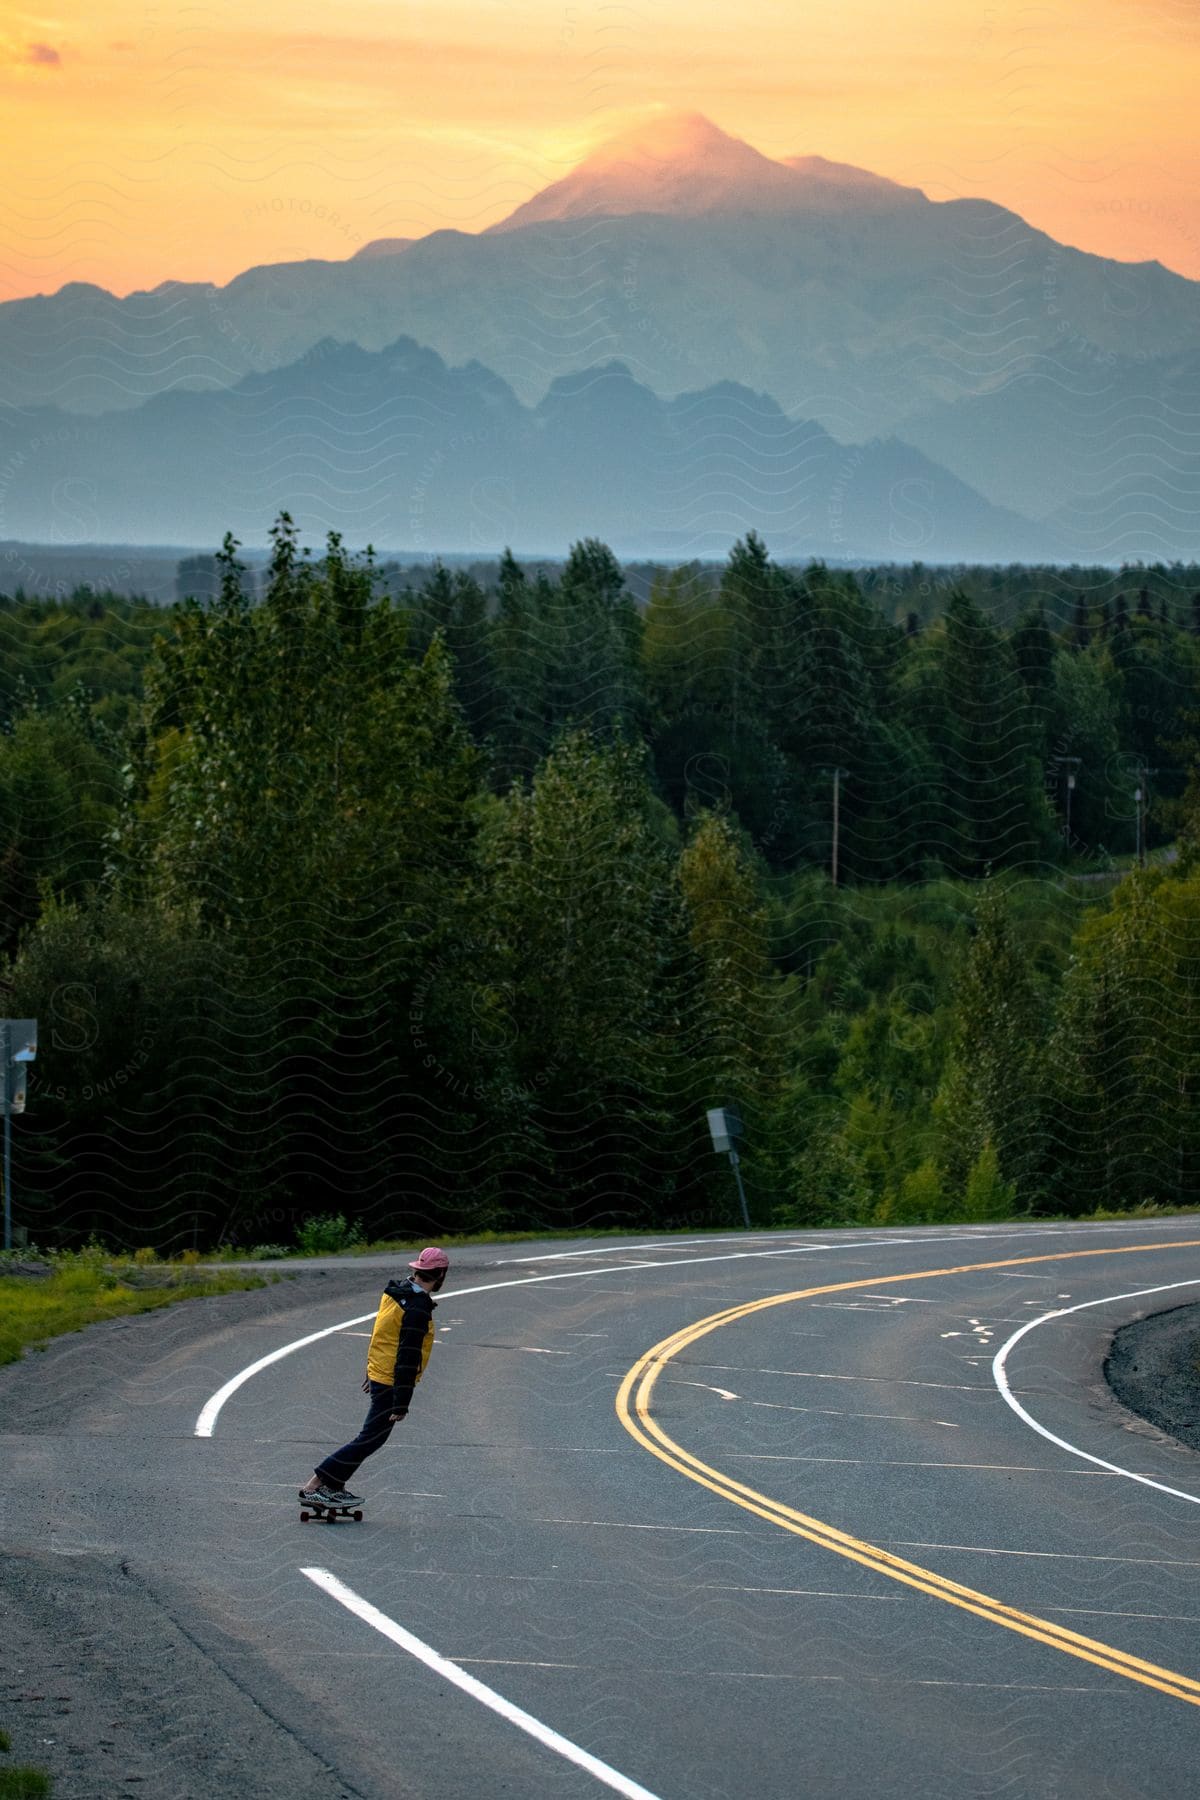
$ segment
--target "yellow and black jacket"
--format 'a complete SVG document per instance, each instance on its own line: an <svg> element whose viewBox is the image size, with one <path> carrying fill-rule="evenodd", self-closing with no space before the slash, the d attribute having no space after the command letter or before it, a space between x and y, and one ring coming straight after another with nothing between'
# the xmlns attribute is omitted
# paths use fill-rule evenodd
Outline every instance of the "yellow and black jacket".
<svg viewBox="0 0 1200 1800"><path fill-rule="evenodd" d="M425 1290L412 1279L388 1282L382 1295L368 1350L367 1373L370 1381L393 1386L393 1405L398 1412L408 1409L415 1385L421 1378L428 1363L434 1337L433 1314L436 1304Z"/></svg>

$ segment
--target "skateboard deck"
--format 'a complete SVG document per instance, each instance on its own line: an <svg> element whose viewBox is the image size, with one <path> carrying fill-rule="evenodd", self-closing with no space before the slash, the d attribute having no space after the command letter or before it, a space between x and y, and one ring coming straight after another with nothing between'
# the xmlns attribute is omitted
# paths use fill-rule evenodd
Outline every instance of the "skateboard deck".
<svg viewBox="0 0 1200 1800"><path fill-rule="evenodd" d="M301 1503L300 1519L302 1523L312 1519L333 1523L340 1517L348 1517L359 1523L363 1518L363 1513L360 1507L345 1505L336 1505L312 1500Z"/></svg>

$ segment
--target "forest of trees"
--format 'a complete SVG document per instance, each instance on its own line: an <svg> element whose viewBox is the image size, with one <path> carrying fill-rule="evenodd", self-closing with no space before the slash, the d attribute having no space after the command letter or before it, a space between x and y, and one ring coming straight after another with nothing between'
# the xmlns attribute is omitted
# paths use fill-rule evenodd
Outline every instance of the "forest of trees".
<svg viewBox="0 0 1200 1800"><path fill-rule="evenodd" d="M38 1243L87 1238L171 1248L286 1241L305 1217L340 1211L372 1235L510 1227L705 1224L737 1217L729 1168L710 1151L704 1109L734 1102L746 1121L743 1169L754 1220L792 1224L915 1222L1200 1203L1200 775L1200 614L1185 573L1126 571L1100 592L1002 570L992 605L978 578L934 590L923 570L865 575L777 566L753 535L734 546L722 570L662 569L637 598L605 545L583 539L554 573L501 558L492 578L440 565L398 588L335 537L313 558L284 515L266 576L250 586L227 539L212 590L167 610L110 595L0 603L0 912L9 1015L41 1020L39 1057L14 1142L15 1217Z"/></svg>

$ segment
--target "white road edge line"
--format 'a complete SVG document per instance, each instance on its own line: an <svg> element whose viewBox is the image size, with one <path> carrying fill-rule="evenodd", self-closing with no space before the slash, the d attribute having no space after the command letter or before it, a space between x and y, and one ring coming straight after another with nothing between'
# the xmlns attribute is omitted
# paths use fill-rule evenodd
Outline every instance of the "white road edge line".
<svg viewBox="0 0 1200 1800"><path fill-rule="evenodd" d="M739 1233L690 1239L669 1240L629 1245L595 1245L585 1250L493 1259L493 1266L523 1266L540 1262L583 1258L662 1248L678 1249L696 1245L702 1247L715 1243L732 1241L745 1242L748 1234ZM752 1242L768 1237L777 1239L781 1234L776 1231L749 1234ZM824 1249L830 1246L820 1243L812 1243L803 1247L811 1249Z"/></svg>
<svg viewBox="0 0 1200 1800"><path fill-rule="evenodd" d="M303 1567L300 1572L342 1606L445 1679L539 1742L630 1800L659 1800L651 1791L627 1777L533 1717L425 1644L327 1571L316 1567Z"/></svg>
<svg viewBox="0 0 1200 1800"><path fill-rule="evenodd" d="M531 1284L618 1274L645 1268L690 1267L705 1263L785 1255L806 1255L827 1247L822 1245L806 1245L773 1250L736 1252L710 1257L628 1262L608 1267L523 1277L456 1289L447 1298L456 1300L471 1294ZM266 1368L301 1348L327 1337L375 1319L376 1309L340 1322L291 1342L263 1356L234 1375L208 1399L197 1418L192 1434L198 1437L212 1437L218 1417L226 1401L246 1382Z"/></svg>
<svg viewBox="0 0 1200 1800"><path fill-rule="evenodd" d="M1046 1313L1028 1322L1012 1335L996 1354L992 1364L993 1377L1002 1397L1014 1412L1039 1435L1075 1456L1116 1474L1174 1497L1200 1505L1200 1495L1185 1492L1100 1458L1061 1438L1037 1421L1015 1398L1008 1383L1006 1365L1009 1353L1028 1332L1047 1322L1096 1306L1170 1291L1187 1286L1200 1286L1199 1278L1104 1297Z"/></svg>
<svg viewBox="0 0 1200 1800"><path fill-rule="evenodd" d="M836 1249L835 1245L818 1243L805 1245L790 1245L780 1249L736 1252L701 1258L690 1257L648 1261L629 1262L602 1268L523 1277L457 1289L448 1298L458 1298L475 1293L540 1282L594 1277L646 1268L689 1267L723 1261L791 1255L805 1255ZM219 1414L227 1400L246 1382L267 1367L298 1350L325 1337L374 1320L375 1310L340 1322L278 1348L238 1372L211 1396L198 1415L192 1434L198 1437L212 1437ZM858 1249L900 1243L962 1241L963 1234L955 1233L947 1236L921 1239L899 1238L857 1240L852 1247ZM1052 1227L1036 1235L1068 1235L1070 1227ZM1031 1230L993 1234L1000 1237L1035 1235Z"/></svg>

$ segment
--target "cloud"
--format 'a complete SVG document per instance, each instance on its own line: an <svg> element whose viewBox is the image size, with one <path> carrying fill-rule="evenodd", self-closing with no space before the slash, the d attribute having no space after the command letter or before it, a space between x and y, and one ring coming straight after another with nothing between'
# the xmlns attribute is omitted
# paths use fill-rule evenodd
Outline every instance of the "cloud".
<svg viewBox="0 0 1200 1800"><path fill-rule="evenodd" d="M33 43L28 46L26 59L29 64L57 67L61 66L61 56L59 51L51 45L43 43Z"/></svg>

